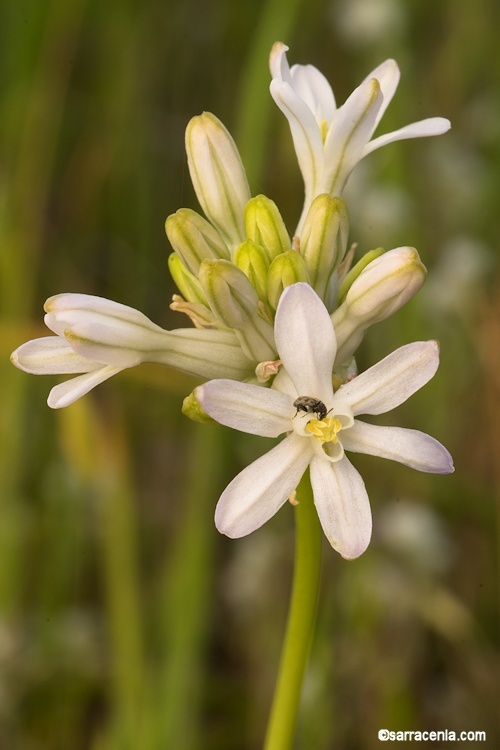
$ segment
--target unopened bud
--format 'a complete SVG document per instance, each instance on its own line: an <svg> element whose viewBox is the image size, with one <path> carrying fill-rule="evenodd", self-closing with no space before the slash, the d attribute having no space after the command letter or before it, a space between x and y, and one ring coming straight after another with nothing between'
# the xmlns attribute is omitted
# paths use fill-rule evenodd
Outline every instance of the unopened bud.
<svg viewBox="0 0 500 750"><path fill-rule="evenodd" d="M383 247L380 247L367 252L344 277L340 285L338 295L337 306L339 306L344 300L350 288L354 282L362 272L366 266L386 252ZM354 255L354 246L347 254L350 255L352 249L352 258Z"/></svg>
<svg viewBox="0 0 500 750"><path fill-rule="evenodd" d="M300 249L305 261L311 285L330 310L335 300L326 298L332 296L335 285L332 284L332 276L343 258L346 250L349 226L347 207L343 200L326 194L317 196L312 203L306 218L301 234Z"/></svg>
<svg viewBox="0 0 500 750"><path fill-rule="evenodd" d="M243 271L231 262L223 260L205 260L200 267L200 282L213 312L223 325L234 330L246 355L258 362L271 359L275 356L273 326L259 315L259 299L256 291Z"/></svg>
<svg viewBox="0 0 500 750"><path fill-rule="evenodd" d="M269 264L268 257L261 246L250 240L247 240L236 248L234 255L233 261L245 274L255 289L260 300L267 302L267 276Z"/></svg>
<svg viewBox="0 0 500 750"><path fill-rule="evenodd" d="M245 209L245 231L248 238L263 248L271 262L277 255L290 249L291 241L280 213L275 203L264 195L257 195L249 201Z"/></svg>
<svg viewBox="0 0 500 750"><path fill-rule="evenodd" d="M200 264L205 258L230 258L230 252L217 231L207 220L191 209L183 208L168 217L165 223L166 234L174 250L179 256L189 271L197 276Z"/></svg>
<svg viewBox="0 0 500 750"><path fill-rule="evenodd" d="M176 253L172 253L168 259L169 270L174 281L182 295L187 301L192 302L207 304L206 298L200 283L197 277L187 269L181 259Z"/></svg>
<svg viewBox="0 0 500 750"><path fill-rule="evenodd" d="M271 306L276 310L280 298L284 288L298 282L309 282L308 275L304 259L296 250L290 250L277 256L270 265L268 275L268 298Z"/></svg>
<svg viewBox="0 0 500 750"><path fill-rule="evenodd" d="M244 209L251 196L246 175L236 144L228 131L219 119L209 112L203 114L192 118L188 124L185 139L189 171L198 200L206 216L215 227L228 247L232 248L244 240Z"/></svg>
<svg viewBox="0 0 500 750"><path fill-rule="evenodd" d="M338 345L336 363L341 365L354 353L362 339L366 328L375 323L384 320L401 308L421 287L425 278L426 270L416 250L410 247L400 247L385 253L368 264L351 285L342 303L331 316L334 326Z"/></svg>

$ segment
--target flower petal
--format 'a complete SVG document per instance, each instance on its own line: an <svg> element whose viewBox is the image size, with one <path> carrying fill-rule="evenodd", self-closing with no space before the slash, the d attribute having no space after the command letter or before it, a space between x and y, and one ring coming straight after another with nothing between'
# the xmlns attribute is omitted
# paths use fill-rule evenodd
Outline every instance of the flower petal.
<svg viewBox="0 0 500 750"><path fill-rule="evenodd" d="M326 192L333 196L340 195L351 171L363 155L363 150L373 134L377 120L378 113L383 103L383 98L379 82L373 78L362 83L349 97L344 104L337 111L325 143L324 161L325 167L322 180L318 187L318 193Z"/></svg>
<svg viewBox="0 0 500 750"><path fill-rule="evenodd" d="M330 122L332 120L336 110L336 105L333 91L327 79L315 66L309 64L307 65L293 65L291 69L291 73L293 84L293 88L298 95L308 106L313 113L318 124L321 126L322 121Z"/></svg>
<svg viewBox="0 0 500 750"><path fill-rule="evenodd" d="M211 381L195 389L194 394L204 411L220 423L243 432L268 437L276 437L291 429L291 419L295 413L292 398L288 395L281 392L260 386L223 379Z"/></svg>
<svg viewBox="0 0 500 750"><path fill-rule="evenodd" d="M307 205L311 202L315 195L321 192L318 188L321 180L324 167L324 154L323 143L320 130L313 113L306 104L295 92L291 85L274 78L270 85L270 92L275 102L288 120L300 169L304 180Z"/></svg>
<svg viewBox="0 0 500 750"><path fill-rule="evenodd" d="M275 338L279 356L299 395L318 398L326 404L331 402L333 396L332 381L332 371L336 350L336 341L333 326L326 307L311 287L305 283L297 283L285 288L281 297L275 318Z"/></svg>
<svg viewBox="0 0 500 750"><path fill-rule="evenodd" d="M375 68L365 79L365 81L375 78L379 83L383 97L383 101L376 118L375 123L375 129L384 114L394 95L400 80L400 71L396 61L392 59L388 59Z"/></svg>
<svg viewBox="0 0 500 750"><path fill-rule="evenodd" d="M269 63L271 75L273 79L276 78L292 85L292 79L286 53L289 49L289 47L281 42L275 42L272 47L270 55Z"/></svg>
<svg viewBox="0 0 500 750"><path fill-rule="evenodd" d="M405 401L431 379L437 370L439 362L439 348L436 340L412 343L401 347L370 368L339 388L334 399L350 405L354 415L363 414L380 414L391 410Z"/></svg>
<svg viewBox="0 0 500 750"><path fill-rule="evenodd" d="M311 482L314 495L314 500L322 527L331 545L346 559L354 559L365 551L370 541L372 528L371 513L368 496L361 476L346 457L335 463L330 462L315 456L310 463Z"/></svg>
<svg viewBox="0 0 500 750"><path fill-rule="evenodd" d="M231 482L223 493L216 508L215 521L217 529L231 538L238 538L251 533L271 518L288 499L297 486L311 458L311 449L304 447L304 439L292 433L270 451L247 467Z"/></svg>
<svg viewBox="0 0 500 750"><path fill-rule="evenodd" d="M225 377L237 380L243 380L254 375L255 363L249 360L242 350L239 342L233 331L206 329L181 328L168 332L167 346L164 351L156 352L151 361L170 366L200 378L209 379Z"/></svg>
<svg viewBox="0 0 500 750"><path fill-rule="evenodd" d="M451 128L451 124L448 119L439 117L425 119L408 125L390 133L382 135L367 143L363 150L362 157L389 143L405 139L434 136L444 134Z"/></svg>
<svg viewBox="0 0 500 750"><path fill-rule="evenodd" d="M47 336L29 341L19 347L11 354L11 362L20 369L31 374L68 374L89 372L99 369L102 365L78 354L73 350L67 341L57 336Z"/></svg>
<svg viewBox="0 0 500 750"><path fill-rule="evenodd" d="M428 435L419 431L405 428L374 425L355 420L353 427L342 432L342 440L345 450L363 453L397 461L419 471L445 474L454 472L453 459L445 447L435 439Z"/></svg>
<svg viewBox="0 0 500 750"><path fill-rule="evenodd" d="M65 407L71 404L101 383L121 371L121 368L106 365L100 369L90 373L83 374L72 379L66 381L52 388L47 401L49 407L56 409Z"/></svg>

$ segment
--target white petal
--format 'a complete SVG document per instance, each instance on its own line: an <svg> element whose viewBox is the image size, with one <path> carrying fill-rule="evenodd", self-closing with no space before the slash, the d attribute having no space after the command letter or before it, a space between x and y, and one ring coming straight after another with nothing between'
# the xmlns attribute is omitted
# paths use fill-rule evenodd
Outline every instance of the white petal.
<svg viewBox="0 0 500 750"><path fill-rule="evenodd" d="M272 45L269 62L271 75L273 79L275 78L286 82L292 84L291 74L286 55L286 53L290 48L281 42L277 42Z"/></svg>
<svg viewBox="0 0 500 750"><path fill-rule="evenodd" d="M77 354L71 347L67 341L57 336L49 336L29 341L17 348L11 355L11 360L14 365L23 371L33 374L66 374L90 372L103 366L99 363L88 359Z"/></svg>
<svg viewBox="0 0 500 750"><path fill-rule="evenodd" d="M204 411L220 423L243 432L269 437L276 437L292 429L291 420L295 412L292 399L289 395L265 387L223 379L211 381L195 389L194 394Z"/></svg>
<svg viewBox="0 0 500 750"><path fill-rule="evenodd" d="M377 116L375 123L376 128L391 101L394 95L400 80L400 71L396 61L392 59L388 59L381 64L376 68L366 77L365 82L374 78L379 81L380 86L383 97L383 101Z"/></svg>
<svg viewBox="0 0 500 750"><path fill-rule="evenodd" d="M366 145L363 151L363 157L377 149L389 143L405 139L434 136L443 134L451 128L451 123L447 118L435 117L419 121L387 134L382 135L374 139Z"/></svg>
<svg viewBox="0 0 500 750"><path fill-rule="evenodd" d="M43 306L47 314L45 318L46 324L56 333L62 336L65 329L69 327L76 321L85 319L85 313L100 315L107 319L113 320L115 318L119 321L127 322L153 330L162 331L160 327L155 324L141 312L129 306L99 296L74 293L63 293L49 297Z"/></svg>
<svg viewBox="0 0 500 750"><path fill-rule="evenodd" d="M50 407L55 409L65 407L69 405L101 383L121 371L121 368L109 366L105 366L94 372L78 376L54 387L51 391L47 402Z"/></svg>
<svg viewBox="0 0 500 750"><path fill-rule="evenodd" d="M327 192L333 195L340 195L350 173L354 167L364 154L363 150L373 134L376 125L378 113L383 102L383 98L379 82L375 79L370 79L357 88L337 111L325 143L325 167L322 180L318 187L318 192Z"/></svg>
<svg viewBox="0 0 500 750"><path fill-rule="evenodd" d="M446 474L454 471L452 457L444 446L432 437L419 431L404 428L373 425L356 420L352 428L342 432L342 442L346 450L368 454L397 461L419 471Z"/></svg>
<svg viewBox="0 0 500 750"><path fill-rule="evenodd" d="M335 463L330 462L315 456L311 461L310 470L314 500L322 527L331 545L346 559L354 559L365 551L370 541L372 528L371 513L368 496L361 476L346 457Z"/></svg>
<svg viewBox="0 0 500 750"><path fill-rule="evenodd" d="M324 162L324 149L320 130L313 113L306 104L295 92L292 86L277 79L273 79L270 85L270 92L277 105L288 119L299 165L305 184L306 202L310 202L318 192L318 186L322 177Z"/></svg>
<svg viewBox="0 0 500 750"><path fill-rule="evenodd" d="M312 65L294 65L291 69L291 73L294 90L312 111L318 124L324 121L329 122L332 120L336 110L335 98L331 87L327 79L317 68Z"/></svg>
<svg viewBox="0 0 500 750"><path fill-rule="evenodd" d="M389 411L404 402L431 379L437 370L439 362L439 348L436 340L412 343L401 347L370 368L339 388L334 399L350 405L354 414L379 414Z"/></svg>
<svg viewBox="0 0 500 750"><path fill-rule="evenodd" d="M336 341L332 323L326 307L312 288L306 283L298 283L285 288L278 306L275 322L275 338L279 356L295 387L299 396L309 396L318 398L326 404L330 403L333 395L332 386L332 371L336 350Z"/></svg>
<svg viewBox="0 0 500 750"><path fill-rule="evenodd" d="M232 538L242 537L252 532L261 526L275 514L296 488L311 458L310 442L292 433L270 451L244 469L229 485L223 493L216 508L215 522L219 531Z"/></svg>

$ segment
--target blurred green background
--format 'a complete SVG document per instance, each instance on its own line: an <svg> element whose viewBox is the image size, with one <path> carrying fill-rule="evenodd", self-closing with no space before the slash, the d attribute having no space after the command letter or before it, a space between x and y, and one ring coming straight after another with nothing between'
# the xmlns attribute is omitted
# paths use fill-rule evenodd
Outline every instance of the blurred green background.
<svg viewBox="0 0 500 750"><path fill-rule="evenodd" d="M362 252L378 246L416 245L430 274L422 292L395 317L371 330L359 353L362 368L408 341L434 337L441 341L442 365L434 380L387 420L431 432L453 452L457 472L450 477L428 476L362 455L353 459L365 478L374 511L374 540L363 558L347 564L325 544L318 628L305 687L297 741L299 750L367 750L377 746L377 729L486 730L488 747L499 747L500 495L500 315L498 245L500 177L500 85L498 45L500 6L493 0L307 0L213 0L42 0L5 2L0 27L1 402L0 415L0 746L4 750L252 750L261 747L283 633L293 562L293 512L287 507L252 537L233 542L217 534L212 519L218 495L238 470L268 447L266 441L188 422L179 408L196 381L165 368L146 366L121 374L66 410L51 412L44 402L54 379L31 377L12 368L7 355L23 341L44 334L42 304L49 295L65 291L100 294L140 309L165 328L185 326L185 319L167 309L174 289L167 271L166 216L182 206L197 207L186 164L182 134L191 115L212 110L234 134L249 173L253 195L263 191L277 202L291 231L301 210L302 186L286 122L268 95L267 55L274 40L290 44L289 62L314 63L330 79L340 104L368 72L388 56L399 60L403 81L380 127L383 132L435 114L452 119L453 131L439 138L396 143L368 157L353 175L345 195L351 210L351 238Z"/></svg>

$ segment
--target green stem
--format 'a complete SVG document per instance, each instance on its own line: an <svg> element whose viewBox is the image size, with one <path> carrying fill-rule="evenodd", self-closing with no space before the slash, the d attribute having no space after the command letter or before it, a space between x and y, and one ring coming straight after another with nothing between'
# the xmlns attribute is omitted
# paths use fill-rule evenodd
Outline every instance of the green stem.
<svg viewBox="0 0 500 750"><path fill-rule="evenodd" d="M288 750L292 747L303 680L313 637L319 589L321 562L321 530L313 500L308 471L301 481L297 490L297 498L300 502L296 507L296 541L294 577L287 626L276 687L264 746L264 750Z"/></svg>

